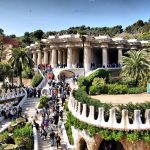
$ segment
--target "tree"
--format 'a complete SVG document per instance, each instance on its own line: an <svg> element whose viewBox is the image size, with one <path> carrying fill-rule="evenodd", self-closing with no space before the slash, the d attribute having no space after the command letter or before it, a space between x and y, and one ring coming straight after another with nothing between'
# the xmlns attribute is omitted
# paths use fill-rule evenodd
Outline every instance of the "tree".
<svg viewBox="0 0 150 150"><path fill-rule="evenodd" d="M38 40L41 40L44 34L45 33L41 30L37 30L33 32L34 37Z"/></svg>
<svg viewBox="0 0 150 150"><path fill-rule="evenodd" d="M148 80L150 69L150 56L149 52L143 51L142 50L138 51L137 51L132 50L127 52L127 56L123 56L122 69L121 73L123 76L127 76L134 80L135 80L137 86L140 82L145 82L143 81Z"/></svg>
<svg viewBox="0 0 150 150"><path fill-rule="evenodd" d="M0 28L0 35L4 35L4 30Z"/></svg>
<svg viewBox="0 0 150 150"><path fill-rule="evenodd" d="M29 32L25 32L22 40L26 45L30 45L33 41L31 38L30 33Z"/></svg>
<svg viewBox="0 0 150 150"><path fill-rule="evenodd" d="M17 68L18 75L20 80L20 85L24 85L22 83L22 72L24 68L29 67L27 68L32 68L33 66L33 62L31 58L29 57L25 51L25 49L21 48L16 48L12 49L12 55L9 61L11 65L14 69Z"/></svg>
<svg viewBox="0 0 150 150"><path fill-rule="evenodd" d="M7 76L10 76L10 72L11 66L6 62L0 62L0 80L4 82L4 81Z"/></svg>
<svg viewBox="0 0 150 150"><path fill-rule="evenodd" d="M9 37L14 38L16 38L16 35L14 34L10 35L9 36Z"/></svg>

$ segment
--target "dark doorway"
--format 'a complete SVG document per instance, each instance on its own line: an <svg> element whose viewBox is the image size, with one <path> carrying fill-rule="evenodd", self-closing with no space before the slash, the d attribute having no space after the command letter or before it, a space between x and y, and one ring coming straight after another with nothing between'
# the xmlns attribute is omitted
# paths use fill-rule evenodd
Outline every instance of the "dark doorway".
<svg viewBox="0 0 150 150"><path fill-rule="evenodd" d="M87 145L84 139L82 138L79 143L80 145L80 150L88 150Z"/></svg>
<svg viewBox="0 0 150 150"><path fill-rule="evenodd" d="M126 150L122 147L124 146L118 141L112 140L109 141L103 140L100 145L99 148L99 150Z"/></svg>
<svg viewBox="0 0 150 150"><path fill-rule="evenodd" d="M83 49L79 49L79 64L82 64L83 66Z"/></svg>
<svg viewBox="0 0 150 150"><path fill-rule="evenodd" d="M109 62L108 60L109 64L113 65L111 64L118 64L118 50L116 49L110 49L108 50L108 54Z"/></svg>

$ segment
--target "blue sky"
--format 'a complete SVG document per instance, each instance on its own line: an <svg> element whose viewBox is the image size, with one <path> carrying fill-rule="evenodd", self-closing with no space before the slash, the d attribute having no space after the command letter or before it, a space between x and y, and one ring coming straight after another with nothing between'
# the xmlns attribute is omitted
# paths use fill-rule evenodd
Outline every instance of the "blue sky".
<svg viewBox="0 0 150 150"><path fill-rule="evenodd" d="M117 25L121 25L125 27L131 24L140 19L147 21L150 17L150 0L0 0L0 28L2 28L7 35L14 34L19 35L17 36L23 35L25 31L31 32L41 28L44 32L48 31L52 31L57 30L55 31L66 29L72 26L77 26L84 25L92 27L97 27L109 26L109 27Z"/></svg>

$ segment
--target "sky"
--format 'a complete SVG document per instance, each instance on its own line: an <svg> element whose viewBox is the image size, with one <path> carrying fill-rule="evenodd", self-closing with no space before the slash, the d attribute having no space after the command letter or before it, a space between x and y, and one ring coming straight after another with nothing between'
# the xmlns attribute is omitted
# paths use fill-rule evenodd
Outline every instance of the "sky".
<svg viewBox="0 0 150 150"><path fill-rule="evenodd" d="M148 21L150 17L150 0L0 0L0 26L4 31L5 35L15 34L18 36L24 35L24 32L32 32L36 30L41 29L45 32L50 31L57 31L66 29L73 26L79 26L84 25L92 27L101 27L106 26L111 27L117 25L122 25L124 29L127 26L132 24L138 20Z"/></svg>

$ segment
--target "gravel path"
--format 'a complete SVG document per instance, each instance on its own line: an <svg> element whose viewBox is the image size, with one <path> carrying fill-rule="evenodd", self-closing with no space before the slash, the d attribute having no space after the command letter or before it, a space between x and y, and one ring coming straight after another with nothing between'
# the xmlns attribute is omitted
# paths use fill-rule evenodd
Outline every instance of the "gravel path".
<svg viewBox="0 0 150 150"><path fill-rule="evenodd" d="M149 101L150 103L150 94L146 93L141 93L143 94L132 94L116 95L111 95L101 94L103 95L90 96L93 98L98 99L102 102L105 102L115 104L125 104L131 102L135 104L136 103L142 103L146 101Z"/></svg>

